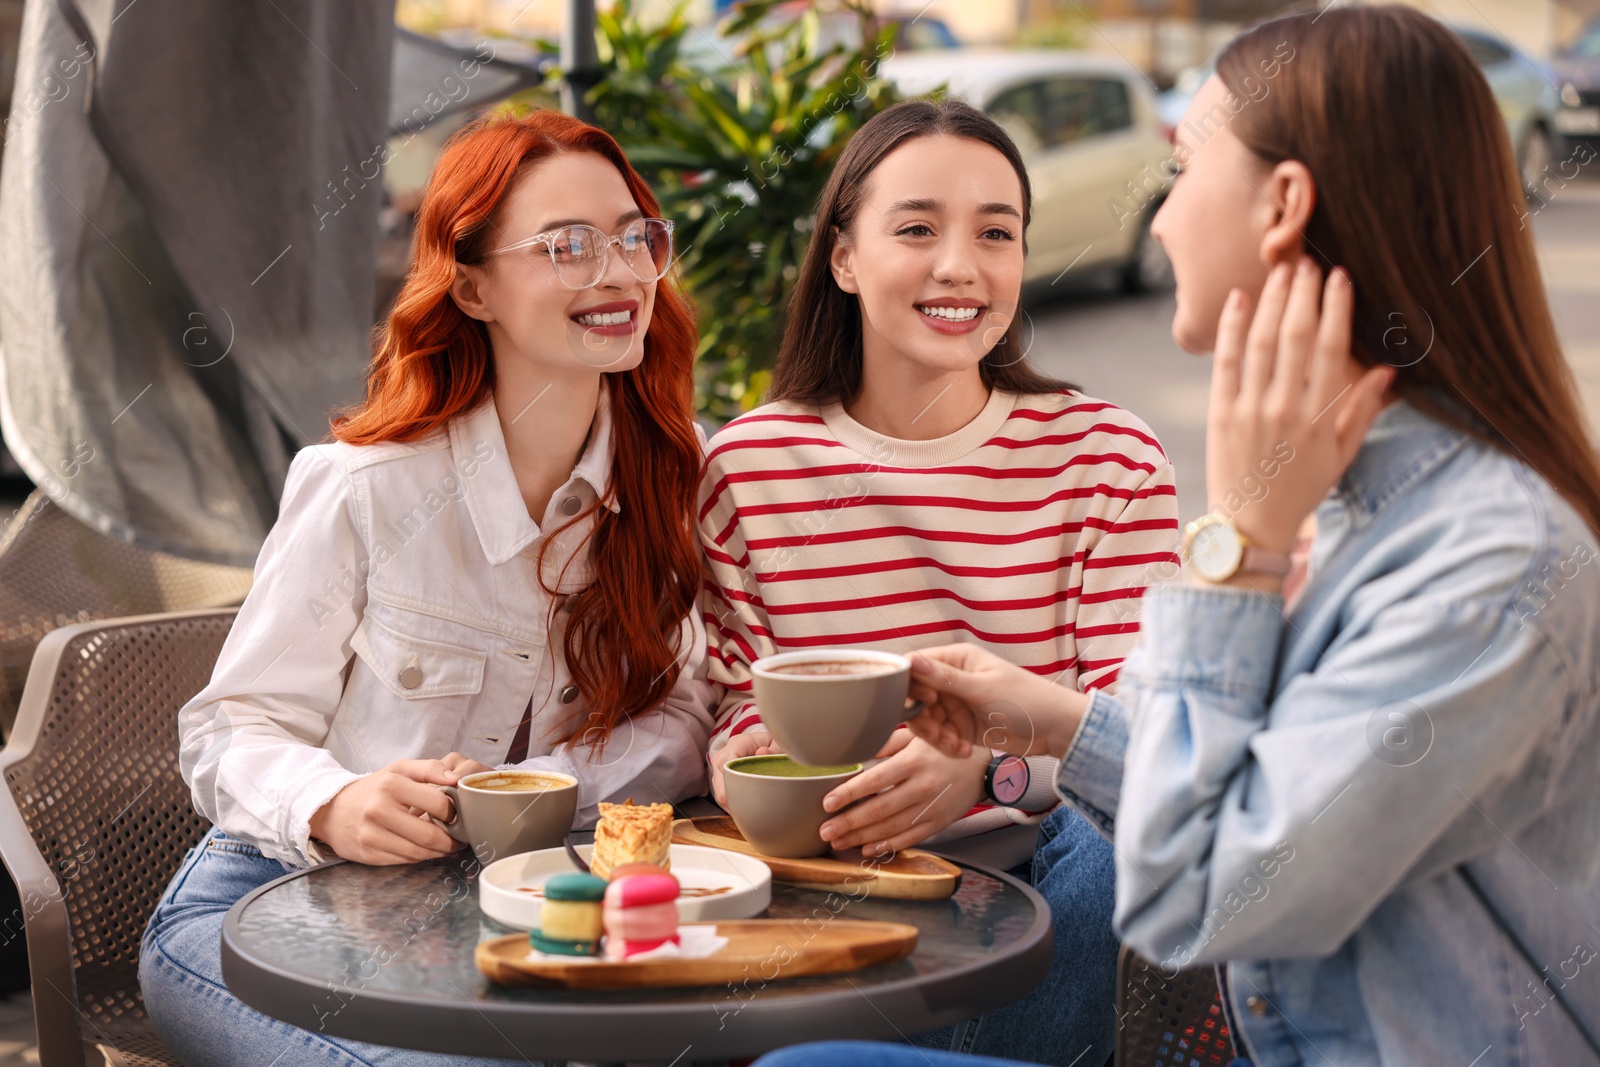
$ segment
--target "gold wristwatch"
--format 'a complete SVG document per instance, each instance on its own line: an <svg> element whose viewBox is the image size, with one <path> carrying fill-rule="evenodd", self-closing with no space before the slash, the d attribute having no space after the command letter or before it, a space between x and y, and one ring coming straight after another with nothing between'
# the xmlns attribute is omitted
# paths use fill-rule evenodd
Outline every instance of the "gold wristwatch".
<svg viewBox="0 0 1600 1067"><path fill-rule="evenodd" d="M1287 575L1292 567L1289 555L1256 546L1227 519L1215 513L1209 513L1186 525L1182 545L1184 558L1200 578L1211 583L1225 582L1241 573L1259 573L1281 578Z"/></svg>

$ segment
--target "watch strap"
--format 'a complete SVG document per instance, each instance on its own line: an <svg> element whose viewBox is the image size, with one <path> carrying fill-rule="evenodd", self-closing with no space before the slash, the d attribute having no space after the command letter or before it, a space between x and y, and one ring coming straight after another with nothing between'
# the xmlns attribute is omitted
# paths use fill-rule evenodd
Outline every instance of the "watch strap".
<svg viewBox="0 0 1600 1067"><path fill-rule="evenodd" d="M1063 800L1056 791L1054 784L1058 776L1060 761L1052 756L1041 755L1026 757L1030 773L1029 786L1014 807L1027 812L1043 812L1051 810Z"/></svg>
<svg viewBox="0 0 1600 1067"><path fill-rule="evenodd" d="M1280 577L1288 576L1293 564L1289 555L1262 548L1246 542L1239 568L1239 573L1257 573Z"/></svg>

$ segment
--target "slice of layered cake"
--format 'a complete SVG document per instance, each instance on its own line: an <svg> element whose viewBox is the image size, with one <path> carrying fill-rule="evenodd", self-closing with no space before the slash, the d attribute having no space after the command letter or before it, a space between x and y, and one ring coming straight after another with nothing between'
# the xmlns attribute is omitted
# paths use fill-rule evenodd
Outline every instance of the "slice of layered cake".
<svg viewBox="0 0 1600 1067"><path fill-rule="evenodd" d="M653 864L665 870L670 870L670 846L674 809L668 804L634 805L630 800L625 804L599 803L600 819L595 831L594 845L590 863L594 875L609 879L616 868L637 863Z"/></svg>

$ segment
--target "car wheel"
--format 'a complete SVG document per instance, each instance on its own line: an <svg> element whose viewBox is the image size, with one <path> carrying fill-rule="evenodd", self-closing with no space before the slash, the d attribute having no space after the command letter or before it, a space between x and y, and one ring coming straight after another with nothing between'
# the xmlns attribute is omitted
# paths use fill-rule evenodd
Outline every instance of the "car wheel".
<svg viewBox="0 0 1600 1067"><path fill-rule="evenodd" d="M1130 294L1143 294L1169 290L1174 284L1172 265L1160 242L1150 232L1152 220L1159 207L1159 202L1144 215L1130 258L1121 269L1122 290Z"/></svg>
<svg viewBox="0 0 1600 1067"><path fill-rule="evenodd" d="M1519 171L1526 196L1530 199L1543 199L1542 189L1554 156L1554 149L1550 136L1544 127L1535 125L1525 136L1518 157Z"/></svg>

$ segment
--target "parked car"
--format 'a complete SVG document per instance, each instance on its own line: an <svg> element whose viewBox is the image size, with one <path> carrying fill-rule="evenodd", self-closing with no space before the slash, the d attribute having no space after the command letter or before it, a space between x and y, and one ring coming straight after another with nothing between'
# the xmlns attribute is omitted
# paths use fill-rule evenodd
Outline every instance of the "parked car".
<svg viewBox="0 0 1600 1067"><path fill-rule="evenodd" d="M895 54L959 49L962 43L943 20L926 14L897 14L891 11L880 15L880 25L894 27L892 47ZM685 37L681 50L684 60L699 69L712 70L739 66L737 59L746 47L745 35L722 37L709 29ZM818 50L823 51L842 45L848 53L859 50L862 43L862 25L860 16L850 9L818 12ZM757 25L757 31L763 34L780 29L798 19L812 8L814 0L797 0L774 7Z"/></svg>
<svg viewBox="0 0 1600 1067"><path fill-rule="evenodd" d="M1486 77L1499 105L1527 195L1534 196L1545 180L1548 167L1565 151L1566 137L1559 123L1563 103L1552 72L1496 34L1473 28L1452 26ZM1214 64L1210 63L1180 72L1172 89L1161 95L1159 109L1163 121L1170 127L1178 125L1196 91L1214 71ZM1600 56L1600 28L1593 43L1596 56ZM1600 58L1593 61L1596 80L1600 82ZM1595 107L1595 115L1600 118L1600 107ZM1600 104L1600 94L1593 103Z"/></svg>
<svg viewBox="0 0 1600 1067"><path fill-rule="evenodd" d="M1555 115L1555 128L1567 141L1570 147L1584 144L1593 152L1600 153L1600 16L1587 23L1573 43L1556 55L1553 65L1559 85L1560 108Z"/></svg>
<svg viewBox="0 0 1600 1067"><path fill-rule="evenodd" d="M950 94L985 110L1005 127L1025 157L1034 197L1026 281L1053 280L1068 269L1115 268L1128 291L1159 290L1172 285L1171 267L1160 244L1149 235L1149 222L1172 185L1166 168L1172 150L1157 114L1155 96L1135 67L1116 60L1074 52L971 50L894 56L881 65L882 73L905 95L922 95L943 86Z"/></svg>

